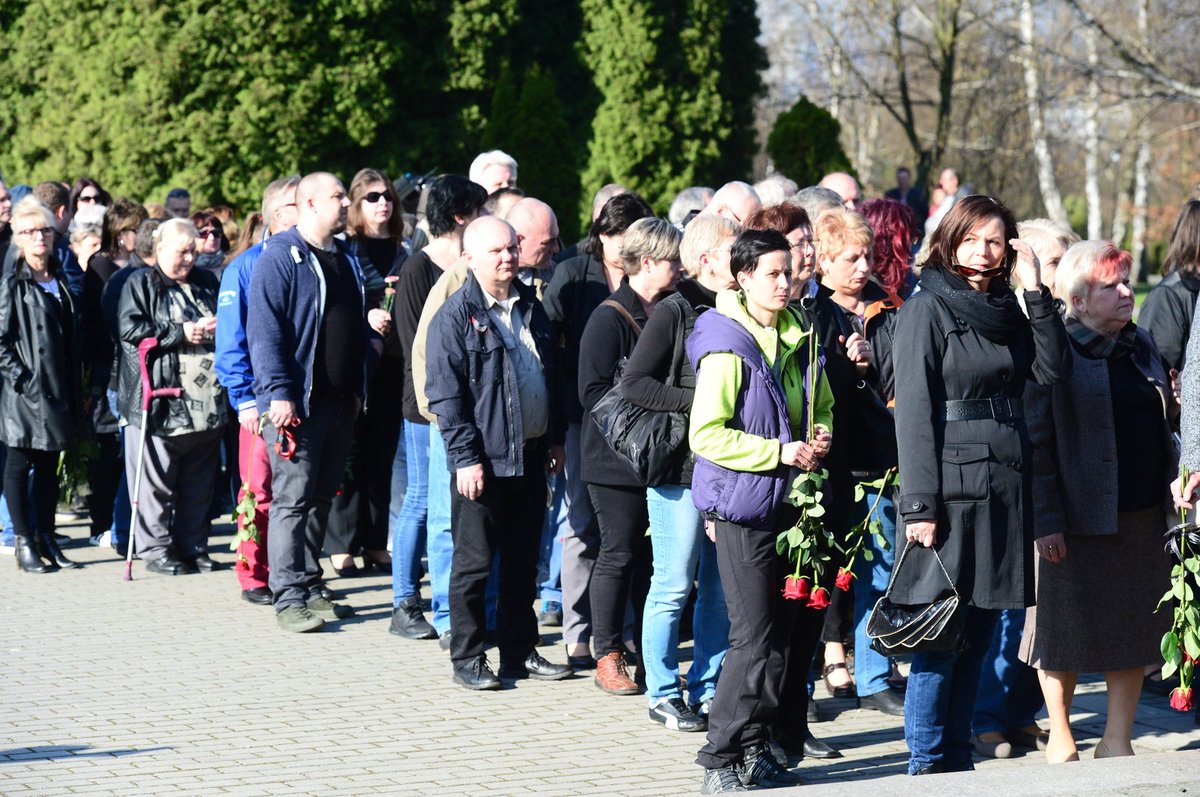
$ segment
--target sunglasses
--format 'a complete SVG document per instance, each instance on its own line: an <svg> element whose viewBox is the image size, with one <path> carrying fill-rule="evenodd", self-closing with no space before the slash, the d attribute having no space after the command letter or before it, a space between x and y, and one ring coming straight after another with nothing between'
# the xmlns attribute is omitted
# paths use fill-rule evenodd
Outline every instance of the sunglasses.
<svg viewBox="0 0 1200 797"><path fill-rule="evenodd" d="M964 276L972 276L992 278L1002 275L1007 272L1007 267L1003 265L982 269L976 268L968 265L958 264L953 265L954 270Z"/></svg>
<svg viewBox="0 0 1200 797"><path fill-rule="evenodd" d="M98 195L95 194L91 195L80 195L78 198L78 202L83 203L94 203L98 201Z"/></svg>
<svg viewBox="0 0 1200 797"><path fill-rule="evenodd" d="M372 204L376 203L383 199L389 202L393 202L393 194L389 191L380 192L373 191L365 194L364 197L365 201Z"/></svg>
<svg viewBox="0 0 1200 797"><path fill-rule="evenodd" d="M203 238L212 237L217 237L218 233L214 228L205 228L207 229L198 230L197 232L198 236Z"/></svg>

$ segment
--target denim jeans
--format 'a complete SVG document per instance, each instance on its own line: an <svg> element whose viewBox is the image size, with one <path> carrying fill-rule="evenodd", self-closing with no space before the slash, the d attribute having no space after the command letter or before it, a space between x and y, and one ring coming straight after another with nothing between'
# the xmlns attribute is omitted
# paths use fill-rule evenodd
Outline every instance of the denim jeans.
<svg viewBox="0 0 1200 797"><path fill-rule="evenodd" d="M448 464L443 438L436 427L431 426L429 441L429 467L427 525L427 558L431 595L431 623L439 635L450 630L449 585L454 547L451 528L452 491L456 489ZM498 589L498 556L493 559L491 575L488 580L485 595L485 613L488 630L495 629Z"/></svg>
<svg viewBox="0 0 1200 797"><path fill-rule="evenodd" d="M407 477L405 496L398 521L393 528L392 546L393 564L393 605L398 606L403 600L418 594L421 575L421 556L426 547L426 532L428 501L428 487L431 428L428 424L415 423L405 419L403 426L403 447L406 455Z"/></svg>
<svg viewBox="0 0 1200 797"><path fill-rule="evenodd" d="M132 521L132 509L128 482L126 476L126 467L121 467L119 476L116 496L113 507L111 531L111 538L117 543L121 545L127 544ZM118 394L116 390L108 389L107 396L110 410L116 419L120 420L120 415L117 408ZM124 445L125 436L122 432L119 436L122 447L122 459L132 456L136 457L138 452L128 450Z"/></svg>
<svg viewBox="0 0 1200 797"><path fill-rule="evenodd" d="M405 438L402 427L398 440L397 448L393 462L392 469L389 509L389 529L395 529L399 521L407 488L407 464ZM431 435L435 432L431 426Z"/></svg>
<svg viewBox="0 0 1200 797"><path fill-rule="evenodd" d="M646 693L651 705L661 698L682 697L679 680L678 648L680 619L698 573L698 593L693 616L694 658L687 675L689 702L695 705L715 695L718 677L728 644L729 620L716 559L715 544L705 535L702 517L692 502L690 487L677 485L666 485L647 489L647 495L653 562L653 571L644 611L641 648L646 674Z"/></svg>
<svg viewBox="0 0 1200 797"><path fill-rule="evenodd" d="M1036 670L1018 659L1018 651L1026 617L1026 610L1006 610L1000 612L995 634L984 661L974 715L973 730L975 734L990 732L1006 732L1034 724L1036 715L1044 703Z"/></svg>
<svg viewBox="0 0 1200 797"><path fill-rule="evenodd" d="M562 604L561 577L563 539L569 534L568 517L569 506L566 500L567 480L564 473L558 475L547 477L548 490L551 497L550 507L547 511L540 544L538 570L539 594L543 604L549 601Z"/></svg>
<svg viewBox="0 0 1200 797"><path fill-rule="evenodd" d="M969 771L975 769L972 760L971 729L983 661L990 647L998 617L998 611L967 607L964 629L964 649L959 653L914 653L905 699L905 736L910 752L908 771L910 775L932 767L945 771Z"/></svg>
<svg viewBox="0 0 1200 797"><path fill-rule="evenodd" d="M887 550L881 550L873 535L869 534L862 550L872 551L873 561L867 562L860 551L853 567L854 576L855 646L854 674L859 697L875 694L889 688L887 680L890 670L890 660L870 648L870 642L866 634L867 621L876 602L886 591L895 556L896 534L896 515L890 489L879 500L874 516L881 521L884 535L890 546ZM867 488L864 500L856 509L855 522L869 511L879 494L878 490Z"/></svg>

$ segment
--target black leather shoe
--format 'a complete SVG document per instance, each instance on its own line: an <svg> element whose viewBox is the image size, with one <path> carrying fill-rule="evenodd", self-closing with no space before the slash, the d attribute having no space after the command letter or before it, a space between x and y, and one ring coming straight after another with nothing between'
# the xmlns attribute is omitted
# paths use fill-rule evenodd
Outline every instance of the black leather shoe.
<svg viewBox="0 0 1200 797"><path fill-rule="evenodd" d="M271 605L273 598L271 590L265 586L248 590L243 590L241 594L244 601L259 605Z"/></svg>
<svg viewBox="0 0 1200 797"><path fill-rule="evenodd" d="M482 655L462 665L455 664L453 678L454 682L472 690L496 690L501 688L500 681L493 672L488 664L486 656Z"/></svg>
<svg viewBox="0 0 1200 797"><path fill-rule="evenodd" d="M50 570L38 555L38 551L28 538L18 536L15 540L15 556L18 568L25 572L39 574L50 572Z"/></svg>
<svg viewBox="0 0 1200 797"><path fill-rule="evenodd" d="M75 562L66 557L60 547L55 534L42 535L42 542L44 551L44 555L56 568L75 569L84 567L81 563Z"/></svg>
<svg viewBox="0 0 1200 797"><path fill-rule="evenodd" d="M191 574L198 572L194 565L187 562L176 559L173 555L169 553L147 563L146 569L151 572L166 575L174 576L178 575Z"/></svg>
<svg viewBox="0 0 1200 797"><path fill-rule="evenodd" d="M805 739L802 746L803 754L805 758L818 759L824 760L829 759L836 759L844 757L841 753L826 743L809 734Z"/></svg>
<svg viewBox="0 0 1200 797"><path fill-rule="evenodd" d="M809 697L806 713L806 721L810 724L822 722L827 720L814 697Z"/></svg>
<svg viewBox="0 0 1200 797"><path fill-rule="evenodd" d="M341 600L344 596L339 592L328 587L326 584L322 583L318 590L321 597L330 601L336 601Z"/></svg>
<svg viewBox="0 0 1200 797"><path fill-rule="evenodd" d="M186 561L190 561L199 572L212 572L218 570L223 569L223 565L215 561L206 553L202 553Z"/></svg>
<svg viewBox="0 0 1200 797"><path fill-rule="evenodd" d="M878 693L859 697L859 708L877 710L887 715L904 717L904 698L890 688L886 688Z"/></svg>
<svg viewBox="0 0 1200 797"><path fill-rule="evenodd" d="M756 785L766 788L797 786L803 782L799 775L781 766L762 744L746 752L743 763L738 769L738 775L743 785L748 786Z"/></svg>
<svg viewBox="0 0 1200 797"><path fill-rule="evenodd" d="M553 664L534 651L529 654L523 662L511 663L502 662L499 674L500 678L521 679L528 677L539 680L555 681L571 677L573 673L572 668L568 665Z"/></svg>

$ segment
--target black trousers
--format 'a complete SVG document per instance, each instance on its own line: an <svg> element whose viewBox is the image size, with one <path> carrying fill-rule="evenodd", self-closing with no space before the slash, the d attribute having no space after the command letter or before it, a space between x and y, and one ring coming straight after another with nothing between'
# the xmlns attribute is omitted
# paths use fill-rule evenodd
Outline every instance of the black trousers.
<svg viewBox="0 0 1200 797"><path fill-rule="evenodd" d="M824 613L803 608L803 602L782 598L783 578L790 570L786 560L775 552L776 531L754 529L723 521L716 522L716 546L717 560L730 620L729 648L725 657L709 719L708 741L698 754L697 763L707 768L718 768L742 761L745 751L768 740L780 717L780 707L784 705L789 733L803 733L807 701L806 678L793 678L790 671L806 671L811 664ZM798 622L806 644L793 649Z"/></svg>
<svg viewBox="0 0 1200 797"><path fill-rule="evenodd" d="M505 477L485 476L483 493L474 501L463 498L452 484L451 501L453 553L449 585L449 604L451 627L451 658L455 665L466 664L484 653L485 607L485 589L494 554L499 552L499 571L497 621L496 627L501 664L522 662L535 647L538 639L537 619L532 605L535 597L538 553L547 504L547 482L540 465L546 458L545 440L528 444L524 456L527 471L523 476Z"/></svg>
<svg viewBox="0 0 1200 797"><path fill-rule="evenodd" d="M627 603L632 602L634 610L634 639L640 643L644 605L648 591L652 561L650 539L646 534L649 524L645 489L589 484L588 488L600 528L600 547L592 572L590 586L590 602L592 613L592 651L597 658L621 650Z"/></svg>
<svg viewBox="0 0 1200 797"><path fill-rule="evenodd" d="M15 536L33 540L33 532L29 525L31 510L39 533L44 536L53 536L55 529L55 514L58 496L57 466L60 452L25 448L9 447L4 468L4 495L7 500ZM32 468L32 502L30 507L30 472Z"/></svg>
<svg viewBox="0 0 1200 797"><path fill-rule="evenodd" d="M91 536L97 536L107 531L112 527L113 513L120 476L124 468L120 433L96 433L95 438L99 448L99 455L90 463L88 476L91 492L88 501L90 520Z"/></svg>
<svg viewBox="0 0 1200 797"><path fill-rule="evenodd" d="M361 550L386 550L390 532L390 509L393 466L402 428L402 399L403 369L398 358L381 357L370 387L366 410L356 419L353 446L348 457L339 494L334 497L324 548L330 554L348 553L356 554Z"/></svg>

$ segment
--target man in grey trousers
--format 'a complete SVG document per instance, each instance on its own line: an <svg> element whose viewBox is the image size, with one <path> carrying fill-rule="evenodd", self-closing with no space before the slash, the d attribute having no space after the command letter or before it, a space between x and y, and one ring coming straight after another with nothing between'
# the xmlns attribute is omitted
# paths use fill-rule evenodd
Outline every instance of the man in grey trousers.
<svg viewBox="0 0 1200 797"><path fill-rule="evenodd" d="M361 273L334 236L345 228L349 201L342 183L332 174L320 172L303 177L296 190L297 226L269 239L253 272L249 288L247 334L258 410L268 421L263 437L269 446L272 472L271 532L268 538L269 585L273 594L279 627L292 632L320 631L326 621L344 618L352 614L350 607L334 604L323 596L319 559L332 501L343 474L354 422L364 397L368 330Z"/></svg>

